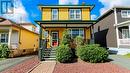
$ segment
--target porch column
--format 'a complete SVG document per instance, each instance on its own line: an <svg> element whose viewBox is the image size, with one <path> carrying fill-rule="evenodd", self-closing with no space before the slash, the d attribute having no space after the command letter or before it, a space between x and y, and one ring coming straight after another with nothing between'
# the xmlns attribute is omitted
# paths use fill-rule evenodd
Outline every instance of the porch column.
<svg viewBox="0 0 130 73"><path fill-rule="evenodd" d="M117 42L117 48L119 48L119 41L120 43L119 38L119 31L117 26L116 25L116 30Z"/></svg>
<svg viewBox="0 0 130 73"><path fill-rule="evenodd" d="M129 28L129 37L130 35L130 25L128 26Z"/></svg>
<svg viewBox="0 0 130 73"><path fill-rule="evenodd" d="M11 38L12 32L12 28L9 28L9 32L8 39L8 47L11 48Z"/></svg>
<svg viewBox="0 0 130 73"><path fill-rule="evenodd" d="M39 34L40 32L39 39L39 49L38 56L40 61L42 61L42 27L40 23L40 27Z"/></svg>

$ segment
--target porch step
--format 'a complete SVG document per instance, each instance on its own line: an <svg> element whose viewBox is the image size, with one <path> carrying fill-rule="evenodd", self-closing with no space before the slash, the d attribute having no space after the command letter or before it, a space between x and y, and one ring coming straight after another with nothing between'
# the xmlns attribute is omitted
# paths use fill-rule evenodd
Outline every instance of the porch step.
<svg viewBox="0 0 130 73"><path fill-rule="evenodd" d="M56 58L44 58L45 61L52 61L56 60Z"/></svg>
<svg viewBox="0 0 130 73"><path fill-rule="evenodd" d="M56 60L56 53L55 49L44 49L43 52L43 58L46 62L46 60L51 60L49 61L53 60L52 61L55 60Z"/></svg>

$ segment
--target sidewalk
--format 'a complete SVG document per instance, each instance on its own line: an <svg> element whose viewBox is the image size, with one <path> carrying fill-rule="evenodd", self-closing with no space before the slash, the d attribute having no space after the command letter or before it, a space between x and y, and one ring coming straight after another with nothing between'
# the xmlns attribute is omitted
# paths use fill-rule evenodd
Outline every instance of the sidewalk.
<svg viewBox="0 0 130 73"><path fill-rule="evenodd" d="M125 68L129 69L130 71L130 58L127 58L123 56L119 55L110 55L109 58L113 60L112 63L116 64Z"/></svg>
<svg viewBox="0 0 130 73"><path fill-rule="evenodd" d="M29 73L53 73L54 67L55 69L56 61L43 61L42 63Z"/></svg>

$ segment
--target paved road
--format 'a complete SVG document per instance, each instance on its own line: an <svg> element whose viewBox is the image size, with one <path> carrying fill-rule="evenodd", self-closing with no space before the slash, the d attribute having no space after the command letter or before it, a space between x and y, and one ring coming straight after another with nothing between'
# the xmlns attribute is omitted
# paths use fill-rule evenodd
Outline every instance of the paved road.
<svg viewBox="0 0 130 73"><path fill-rule="evenodd" d="M30 59L34 57L34 55L30 56L28 56L15 58L11 58L0 61L0 72L4 70L10 68L8 67L14 66L26 60Z"/></svg>
<svg viewBox="0 0 130 73"><path fill-rule="evenodd" d="M108 57L114 61L110 61L113 63L118 65L119 66L126 68L130 70L130 58L127 58L123 56L119 55L111 55Z"/></svg>

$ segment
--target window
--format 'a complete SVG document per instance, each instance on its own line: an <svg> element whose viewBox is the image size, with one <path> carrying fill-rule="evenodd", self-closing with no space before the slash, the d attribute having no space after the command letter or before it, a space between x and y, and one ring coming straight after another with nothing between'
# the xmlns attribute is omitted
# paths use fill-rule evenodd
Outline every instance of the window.
<svg viewBox="0 0 130 73"><path fill-rule="evenodd" d="M129 29L122 29L122 38L125 39L130 38L129 31Z"/></svg>
<svg viewBox="0 0 130 73"><path fill-rule="evenodd" d="M70 12L69 16L70 20L81 20L81 9L70 9L69 14Z"/></svg>
<svg viewBox="0 0 130 73"><path fill-rule="evenodd" d="M122 18L130 18L130 10L122 10L121 13Z"/></svg>
<svg viewBox="0 0 130 73"><path fill-rule="evenodd" d="M52 20L58 20L58 9L52 9Z"/></svg>
<svg viewBox="0 0 130 73"><path fill-rule="evenodd" d="M49 31L44 31L43 36L45 38L47 38L49 35Z"/></svg>
<svg viewBox="0 0 130 73"><path fill-rule="evenodd" d="M5 1L1 1L1 7L0 5L1 9L1 13L4 14L12 14L13 12L13 0L3 0Z"/></svg>
<svg viewBox="0 0 130 73"><path fill-rule="evenodd" d="M8 43L8 34L6 33L0 33L0 43Z"/></svg>
<svg viewBox="0 0 130 73"><path fill-rule="evenodd" d="M72 38L74 38L78 36L82 36L84 39L84 29L70 29L70 34Z"/></svg>

